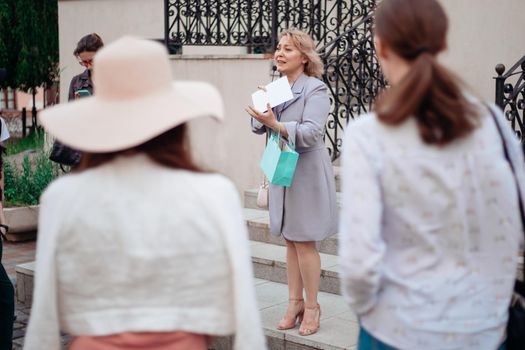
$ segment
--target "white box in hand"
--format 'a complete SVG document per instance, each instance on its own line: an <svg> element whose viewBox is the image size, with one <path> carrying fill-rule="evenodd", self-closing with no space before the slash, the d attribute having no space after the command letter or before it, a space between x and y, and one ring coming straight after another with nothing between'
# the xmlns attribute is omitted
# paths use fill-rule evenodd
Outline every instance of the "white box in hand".
<svg viewBox="0 0 525 350"><path fill-rule="evenodd" d="M267 104L269 103L272 108L290 100L294 97L292 92L286 76L283 76L277 80L265 86L266 91L262 90L258 90L252 94L252 98L253 106L260 112L267 112Z"/></svg>

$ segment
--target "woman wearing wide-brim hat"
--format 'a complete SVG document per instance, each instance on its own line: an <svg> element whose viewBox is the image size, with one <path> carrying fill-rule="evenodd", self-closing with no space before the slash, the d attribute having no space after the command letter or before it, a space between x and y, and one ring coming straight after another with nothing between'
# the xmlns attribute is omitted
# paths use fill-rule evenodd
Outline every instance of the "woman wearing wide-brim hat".
<svg viewBox="0 0 525 350"><path fill-rule="evenodd" d="M167 52L160 44L128 37L120 39L101 50L95 58L94 84L97 88L95 95L41 113L41 124L61 142L84 153L78 172L59 179L46 190L41 201L33 306L24 349L60 349L59 329L74 336L70 349L206 349L211 336L235 334L235 349L265 349L265 343L256 303L247 236L243 222L238 194L231 182L222 176L201 171L192 161L187 146L185 122L198 117L210 115L222 120L223 108L221 97L215 88L203 82L172 82Z"/></svg>

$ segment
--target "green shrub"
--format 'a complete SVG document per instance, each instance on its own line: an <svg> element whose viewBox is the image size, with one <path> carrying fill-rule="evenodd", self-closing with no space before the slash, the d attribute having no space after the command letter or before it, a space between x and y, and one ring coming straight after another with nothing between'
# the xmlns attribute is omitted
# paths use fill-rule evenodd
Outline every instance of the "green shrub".
<svg viewBox="0 0 525 350"><path fill-rule="evenodd" d="M42 149L44 144L45 134L44 130L41 128L37 128L24 138L12 138L8 139L5 143L5 147L7 148L6 152L8 156L20 153L27 150L38 149Z"/></svg>
<svg viewBox="0 0 525 350"><path fill-rule="evenodd" d="M17 168L16 165L7 160L4 163L4 183L6 207L14 206L33 205L38 204L40 196L47 186L51 182L58 176L58 167L52 162L48 158L47 154L43 151L39 151L32 161L26 156L24 157L21 169Z"/></svg>

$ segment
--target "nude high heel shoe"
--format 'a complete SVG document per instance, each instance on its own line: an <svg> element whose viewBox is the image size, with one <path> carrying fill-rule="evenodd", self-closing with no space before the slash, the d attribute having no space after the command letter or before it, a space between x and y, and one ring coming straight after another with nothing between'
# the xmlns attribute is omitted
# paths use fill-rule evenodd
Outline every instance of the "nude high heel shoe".
<svg viewBox="0 0 525 350"><path fill-rule="evenodd" d="M308 307L305 307L305 312L309 310L311 312L316 312L316 323L313 327L304 325L305 321L304 316L303 317L303 321L299 329L299 334L302 336L307 336L315 334L318 331L320 327L320 323L321 311L319 303L318 305L312 308Z"/></svg>
<svg viewBox="0 0 525 350"><path fill-rule="evenodd" d="M298 310L291 321L286 320L287 314L282 319L277 326L278 331L279 330L286 330L291 329L296 327L297 323L298 323L302 322L304 311L304 299L289 299L289 302L298 302L302 303L301 307L298 308Z"/></svg>

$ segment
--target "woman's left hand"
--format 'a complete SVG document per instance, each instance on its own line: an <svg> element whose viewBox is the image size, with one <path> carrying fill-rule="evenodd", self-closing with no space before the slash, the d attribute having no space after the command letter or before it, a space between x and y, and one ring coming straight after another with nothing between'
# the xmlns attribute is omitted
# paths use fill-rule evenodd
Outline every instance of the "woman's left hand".
<svg viewBox="0 0 525 350"><path fill-rule="evenodd" d="M249 106L245 109L248 114L255 119L269 128L270 128L276 132L279 128L279 123L276 118L270 106L270 104L267 104L268 111L264 112L260 112L253 107L254 106Z"/></svg>

